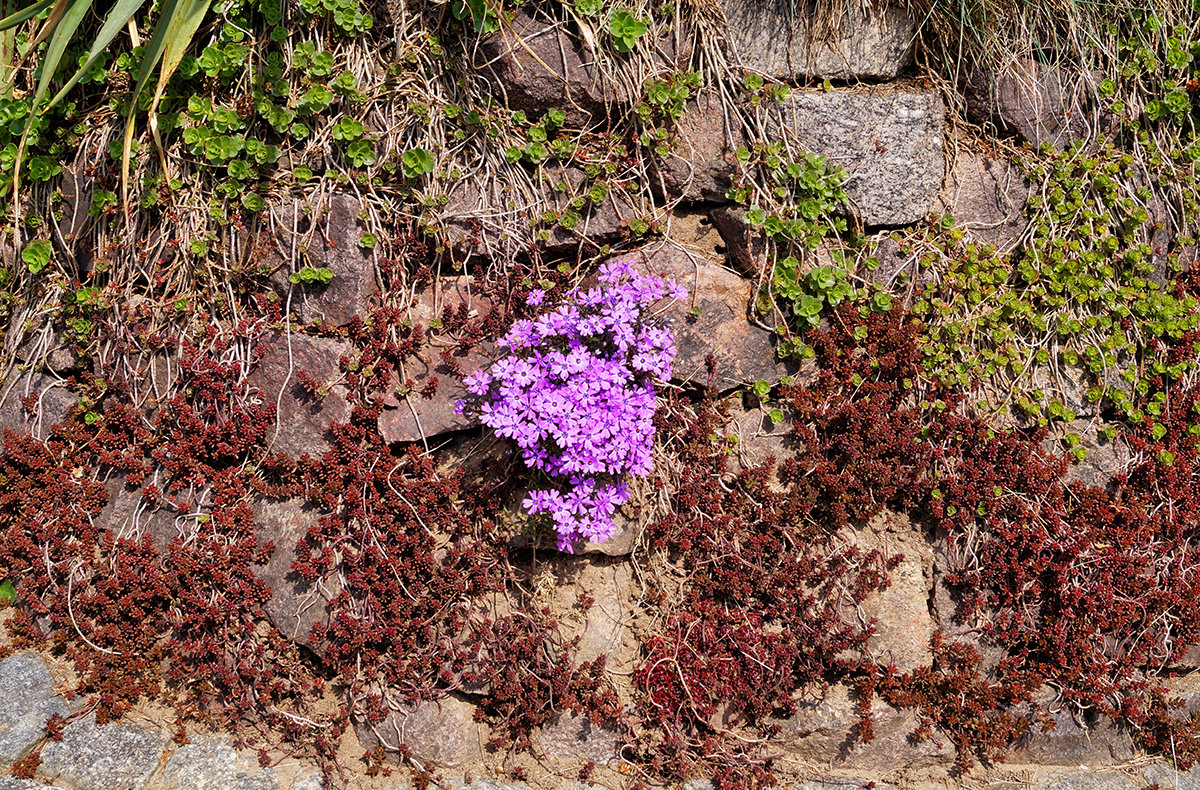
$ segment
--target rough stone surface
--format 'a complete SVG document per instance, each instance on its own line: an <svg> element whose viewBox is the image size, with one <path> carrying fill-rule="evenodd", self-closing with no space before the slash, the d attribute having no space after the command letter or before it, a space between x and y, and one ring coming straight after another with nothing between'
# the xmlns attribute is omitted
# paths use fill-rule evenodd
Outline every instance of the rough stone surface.
<svg viewBox="0 0 1200 790"><path fill-rule="evenodd" d="M1158 784L1162 790L1200 790L1200 768L1194 768L1186 772L1176 771L1168 765L1157 764L1145 767L1140 773L1143 780L1148 784Z"/></svg>
<svg viewBox="0 0 1200 790"><path fill-rule="evenodd" d="M618 512L613 517L616 530L612 537L605 541L598 543L588 540L584 544L579 553L618 557L632 554L637 545L641 531L640 524Z"/></svg>
<svg viewBox="0 0 1200 790"><path fill-rule="evenodd" d="M339 359L351 352L351 344L347 341L296 334L276 333L264 340L265 355L247 379L250 386L258 388L260 398L277 403L277 424L268 434L269 441L273 438L273 451L299 456L305 453L318 457L329 448L329 426L331 422L346 422L351 412L345 389L339 385L332 386L324 397L310 395L301 382L299 374L302 370L320 384L331 383L338 375Z"/></svg>
<svg viewBox="0 0 1200 790"><path fill-rule="evenodd" d="M0 769L22 758L44 737L46 719L55 714L65 716L70 712L66 703L54 695L52 680L44 660L32 653L22 651L0 662Z"/></svg>
<svg viewBox="0 0 1200 790"><path fill-rule="evenodd" d="M978 634L988 618L986 613L976 613L967 619L959 610L961 596L950 588L945 579L948 573L959 572L966 566L967 558L963 550L949 543L945 532L939 530L934 542L934 580L932 613L938 628L942 633L946 644L964 643L975 649L982 659L981 670L985 673L992 673L1004 656L1003 650L982 640Z"/></svg>
<svg viewBox="0 0 1200 790"><path fill-rule="evenodd" d="M776 467L798 449L791 420L786 417L781 423L774 423L770 418L768 410L770 405L748 407L742 403L743 397L735 394L731 399L726 432L738 438L731 457L730 471L734 472L758 467L774 458ZM801 372L800 377L815 370L813 366ZM778 485L777 477L773 474L769 481L774 485Z"/></svg>
<svg viewBox="0 0 1200 790"><path fill-rule="evenodd" d="M651 180L651 187L671 198L681 198L686 201L709 201L724 202L726 191L739 171L736 150L746 142L735 115L727 115L719 98L711 93L705 93L696 100L689 102L674 129L675 135L671 153L664 159L656 161L656 171Z"/></svg>
<svg viewBox="0 0 1200 790"><path fill-rule="evenodd" d="M839 80L860 79L891 79L911 61L916 24L906 11L897 6L871 7L864 12L860 3L846 3L850 13L839 14L827 21L821 21L816 13L817 2L798 3L794 6L769 0L721 0L728 24L729 43L735 57L745 67L783 80L800 80L809 78Z"/></svg>
<svg viewBox="0 0 1200 790"><path fill-rule="evenodd" d="M534 733L533 738L535 749L551 761L594 762L598 765L606 765L619 761L623 740L619 733L606 727L594 725L588 718L573 712L558 713L552 722Z"/></svg>
<svg viewBox="0 0 1200 790"><path fill-rule="evenodd" d="M909 767L917 768L950 762L954 759L954 748L942 737L943 749L928 740L914 744L909 737L919 726L918 718L914 712L897 710L876 697L871 706L876 738L866 745L854 737L854 728L861 718L846 686L835 685L829 688L822 699L801 702L796 715L782 722L782 731L770 744L788 750L794 756L807 761L860 770L897 770Z"/></svg>
<svg viewBox="0 0 1200 790"><path fill-rule="evenodd" d="M727 256L732 267L746 276L752 277L762 270L766 248L766 238L761 229L755 228L745 221L745 209L729 207L718 207L710 213L710 221L724 242Z"/></svg>
<svg viewBox="0 0 1200 790"><path fill-rule="evenodd" d="M1073 432L1080 438L1079 446L1087 452L1084 460L1076 460L1072 457L1064 479L1068 483L1079 481L1085 485L1107 488L1115 476L1132 458L1128 448L1121 439L1111 440L1099 436L1097 429L1098 420L1089 419L1076 419L1057 430L1042 443L1045 450L1057 454L1070 454L1062 443L1062 437Z"/></svg>
<svg viewBox="0 0 1200 790"><path fill-rule="evenodd" d="M369 725L360 722L356 724L360 742L369 750L381 744L390 752L395 752L401 743L406 745L414 757L421 762L448 768L452 768L482 757L482 749L488 739L482 732L483 726L473 721L474 705L453 697L445 697L436 701L423 701L410 711L393 713L377 724Z"/></svg>
<svg viewBox="0 0 1200 790"><path fill-rule="evenodd" d="M1127 777L1114 773L1103 773L1078 770L1057 773L1038 779L1035 786L1047 790L1134 790L1137 786Z"/></svg>
<svg viewBox="0 0 1200 790"><path fill-rule="evenodd" d="M137 540L149 533L159 550L165 549L172 539L179 537L183 539L198 526L195 518L177 518L176 514L162 510L145 502L141 486L130 487L125 484L124 475L116 474L104 484L109 497L108 501L93 520L97 525L114 532L117 537Z"/></svg>
<svg viewBox="0 0 1200 790"><path fill-rule="evenodd" d="M597 205L586 198L590 187L582 171L546 162L541 169L545 177L534 194L517 196L523 185L497 181L482 185L462 179L452 187L441 216L444 237L458 256L465 257L503 258L528 254L534 248L548 255L566 255L581 249L594 252L602 245L617 242L628 234L628 222L646 215L614 191ZM561 214L571 209L578 214L578 223L570 230L559 223L543 225L541 213L544 209ZM571 201L585 198L585 204L579 209L571 208ZM546 238L538 238L544 230Z"/></svg>
<svg viewBox="0 0 1200 790"><path fill-rule="evenodd" d="M9 390L8 382L0 381L0 395L7 394L0 403L0 432L6 429L19 433L27 433L39 438L48 436L50 426L65 419L78 400L77 396L66 390L58 380L48 375L30 370L16 375ZM38 392L39 397L35 410L29 413L24 407L20 399Z"/></svg>
<svg viewBox="0 0 1200 790"><path fill-rule="evenodd" d="M328 603L341 589L336 576L316 583L308 582L290 568L297 557L296 546L319 517L319 513L302 498L286 500L259 500L254 504L256 531L260 543L274 542L275 550L267 564L256 568L256 573L271 589L271 597L265 605L266 615L284 636L321 654L321 647L310 637L313 626L318 623L329 624Z"/></svg>
<svg viewBox="0 0 1200 790"><path fill-rule="evenodd" d="M94 712L66 726L59 741L48 741L42 751L39 776L84 790L138 790L144 786L158 766L170 740L167 732L147 729L123 722L97 726Z"/></svg>
<svg viewBox="0 0 1200 790"><path fill-rule="evenodd" d="M999 252L1009 252L1015 247L1028 225L1028 221L1022 212L1032 189L1017 168L1004 159L997 159L966 149L959 149L947 174L934 206L935 213L950 213L954 218L956 226L964 229L966 240L994 246Z"/></svg>
<svg viewBox="0 0 1200 790"><path fill-rule="evenodd" d="M603 122L607 105L628 101L628 96L620 96L613 87L601 80L590 55L586 54L562 23L537 18L525 10L520 10L510 24L481 42L473 64L476 70L487 77L494 96L509 109L526 111L533 118L538 118L549 108L560 108L566 113L565 125L585 128Z"/></svg>
<svg viewBox="0 0 1200 790"><path fill-rule="evenodd" d="M180 747L169 758L156 785L161 785L164 790L276 790L279 784L274 772L265 768L251 768L238 758L237 752L221 739L202 737Z"/></svg>
<svg viewBox="0 0 1200 790"><path fill-rule="evenodd" d="M1012 746L1007 755L1008 762L1048 765L1096 766L1111 765L1131 758L1134 754L1133 744L1129 735L1117 727L1111 720L1101 716L1089 717L1078 722L1067 707L1055 704L1055 692L1044 689L1034 693L1034 700L1043 706L1054 725L1054 730L1043 732L1038 719L1030 715L1030 730Z"/></svg>
<svg viewBox="0 0 1200 790"><path fill-rule="evenodd" d="M1034 365L1029 374L1031 389L1038 389L1043 391L1047 399L1054 398L1061 400L1064 406L1074 412L1078 416L1093 416L1097 404L1087 401L1086 394L1093 385L1090 373L1078 366L1056 365Z"/></svg>
<svg viewBox="0 0 1200 790"><path fill-rule="evenodd" d="M937 627L929 606L930 595L934 582L934 554L932 545L904 515L885 512L850 538L865 550L879 549L885 557L902 553L903 558L889 574L892 583L885 589L871 593L852 614L852 618L864 623L875 620L875 632L868 644L868 649L879 663L886 665L895 665L900 672L909 672L917 668L930 665L932 661L930 641Z"/></svg>
<svg viewBox="0 0 1200 790"><path fill-rule="evenodd" d="M492 348L486 346L465 352L452 346L447 339L436 334L430 334L428 347L422 349L420 357L406 360L404 374L413 384L407 394L400 394L395 379L390 380L382 391L384 410L377 421L380 434L388 442L417 441L451 431L473 428L478 422L455 411L455 403L468 395L460 379L443 355L449 354L463 377L485 365ZM491 302L471 293L468 277L442 278L437 287L420 294L410 312L413 321L428 325L429 321L442 315L445 309L457 310L465 306L471 315L486 315L492 308ZM436 376L438 384L431 398L420 393Z"/></svg>
<svg viewBox="0 0 1200 790"><path fill-rule="evenodd" d="M1087 134L1088 125L1080 103L1080 91L1064 84L1059 69L1041 64L1031 58L1018 56L997 70L977 68L967 80L966 93L968 116L976 122L992 122L1001 133L1014 134L1037 147L1046 141L1058 149Z"/></svg>
<svg viewBox="0 0 1200 790"><path fill-rule="evenodd" d="M700 256L691 256L677 247L661 246L656 248L645 248L627 257L637 262L643 270L677 281L689 291L690 299L672 304L662 316L671 322L676 339L677 353L674 363L673 378L678 381L707 384L706 357L713 354L716 364L716 386L722 390L761 379L774 383L792 370L776 359L770 333L748 322L754 284ZM699 308L699 316L691 313L692 307Z"/></svg>
<svg viewBox="0 0 1200 790"><path fill-rule="evenodd" d="M794 92L781 104L782 121L776 120L774 130L790 138L798 148L826 156L830 164L842 167L846 173L845 190L853 212L865 226L910 224L919 220L930 210L941 186L944 171L943 152L944 107L938 91L899 83L886 85L839 90Z"/></svg>
<svg viewBox="0 0 1200 790"><path fill-rule="evenodd" d="M634 605L629 593L633 583L633 571L629 564L624 562L571 565L570 584L567 579L560 579L554 591L559 608L566 611L576 609L580 594L588 594L595 602L582 617L563 618L560 623L567 638L579 636L581 641L576 656L578 661L593 661L601 655L609 655L620 649Z"/></svg>
<svg viewBox="0 0 1200 790"><path fill-rule="evenodd" d="M0 776L0 790L69 790L59 785L47 785L43 783L27 779L23 779L10 776Z"/></svg>
<svg viewBox="0 0 1200 790"><path fill-rule="evenodd" d="M272 275L272 283L285 299L291 294L290 309L305 325L321 321L340 326L349 323L355 315L364 315L371 305L377 286L372 251L359 246L359 242L366 230L359 221L360 201L354 196L339 193L332 196L327 206L315 206L310 218L295 208L278 210L280 222L289 226L294 217L299 217L301 229L299 237L279 236L273 242L287 254L281 257L279 249L272 249L266 258L269 266L278 267ZM289 275L306 267L331 269L334 275L329 283L291 284Z"/></svg>

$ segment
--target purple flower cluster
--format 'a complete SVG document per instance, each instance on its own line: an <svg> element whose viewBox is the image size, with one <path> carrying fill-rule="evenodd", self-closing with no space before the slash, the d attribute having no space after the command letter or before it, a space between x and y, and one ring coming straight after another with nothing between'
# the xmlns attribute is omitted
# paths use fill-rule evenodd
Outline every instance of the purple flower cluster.
<svg viewBox="0 0 1200 790"><path fill-rule="evenodd" d="M598 287L568 291L563 304L530 320L518 320L497 343L505 352L486 370L475 371L464 382L468 391L477 397L480 421L519 446L527 467L543 474L558 485L530 491L523 504L530 513L549 513L557 530L559 549L570 552L579 540L604 541L614 534L613 512L630 494L621 479L625 474L644 476L652 470L653 418L656 407L655 379L669 380L676 350L672 331L649 322L646 309L664 297L685 298L687 292L675 283L637 273L627 262L613 261L600 267ZM531 292L527 303L539 306L546 296L541 290Z"/></svg>

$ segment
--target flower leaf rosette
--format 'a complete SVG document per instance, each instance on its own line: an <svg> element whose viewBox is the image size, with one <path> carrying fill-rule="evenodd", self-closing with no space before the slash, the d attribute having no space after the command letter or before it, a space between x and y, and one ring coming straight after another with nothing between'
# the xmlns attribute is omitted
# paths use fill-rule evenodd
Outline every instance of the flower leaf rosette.
<svg viewBox="0 0 1200 790"><path fill-rule="evenodd" d="M471 373L463 384L475 398L458 406L476 410L482 423L518 444L526 466L547 484L530 490L522 505L531 514L548 514L557 532L559 550L570 552L580 540L603 541L614 535L613 513L628 497L627 476L646 476L652 469L656 381L669 381L676 350L671 329L653 322L648 309L663 298L686 298L686 291L675 282L637 272L626 262L612 261L600 267L597 287L569 290L561 304L531 319L518 320L497 343L502 353L488 368ZM542 305L546 293L535 289L526 300L530 306Z"/></svg>

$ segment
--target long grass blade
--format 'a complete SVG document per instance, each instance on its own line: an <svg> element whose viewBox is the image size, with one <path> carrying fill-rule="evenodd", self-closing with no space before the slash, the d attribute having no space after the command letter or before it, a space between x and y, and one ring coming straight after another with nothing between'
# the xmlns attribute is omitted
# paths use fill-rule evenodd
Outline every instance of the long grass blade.
<svg viewBox="0 0 1200 790"><path fill-rule="evenodd" d="M77 29L91 8L92 0L73 0L63 11L54 28L47 48L41 57L41 75L32 100L30 115L20 141L14 165L13 188L15 194L19 192L20 174L23 157L29 134L36 120L42 102L56 73L68 46L71 42Z"/></svg>
<svg viewBox="0 0 1200 790"><path fill-rule="evenodd" d="M39 0L39 1L23 8L11 14L0 19L0 31L11 29L36 16L51 6L55 0Z"/></svg>
<svg viewBox="0 0 1200 790"><path fill-rule="evenodd" d="M143 4L145 0L117 0L92 44L85 62L58 93L48 102L47 109L56 106L97 61L128 22Z"/></svg>
<svg viewBox="0 0 1200 790"><path fill-rule="evenodd" d="M133 91L124 135L122 165L122 198L127 213L129 169L137 104L154 70L158 68L158 82L149 112L152 118L166 86L185 53L209 8L211 0L167 0L151 37L145 48L141 69Z"/></svg>

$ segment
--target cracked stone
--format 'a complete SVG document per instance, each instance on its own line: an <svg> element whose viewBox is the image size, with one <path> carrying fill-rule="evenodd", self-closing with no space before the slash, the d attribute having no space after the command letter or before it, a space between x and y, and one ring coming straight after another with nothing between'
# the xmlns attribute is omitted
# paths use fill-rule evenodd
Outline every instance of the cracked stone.
<svg viewBox="0 0 1200 790"><path fill-rule="evenodd" d="M822 20L816 12L817 2L808 2L794 6L769 0L721 0L728 25L727 34L734 57L745 67L787 81L814 79L848 80L859 79L892 79L911 61L917 22L899 5L872 5L864 9L857 3L847 4L847 12L830 21Z"/></svg>
<svg viewBox="0 0 1200 790"><path fill-rule="evenodd" d="M61 740L47 742L42 751L39 776L68 784L79 790L141 790L157 768L171 739L165 731L150 730L124 722L97 726L94 712L63 728Z"/></svg>
<svg viewBox="0 0 1200 790"><path fill-rule="evenodd" d="M788 136L800 149L825 156L831 166L840 166L846 173L844 188L852 210L864 226L894 226L910 224L922 219L933 205L942 183L944 168L943 152L944 106L939 92L900 82L886 85L818 91L793 91L780 105L780 115L770 119L769 132Z"/></svg>
<svg viewBox="0 0 1200 790"><path fill-rule="evenodd" d="M45 662L33 653L20 652L0 662L0 766L7 766L23 758L45 735L46 720L55 714L65 716L70 712L67 704L54 694L52 680Z"/></svg>
<svg viewBox="0 0 1200 790"><path fill-rule="evenodd" d="M352 346L348 341L297 334L276 333L264 339L265 354L248 378L248 383L259 390L260 397L277 404L276 424L268 433L268 441L273 440L273 451L298 456L307 453L317 458L330 448L328 431L331 423L343 423L349 420L351 409L345 388L336 384L329 386L325 396L312 395L303 387L298 374L303 371L320 384L328 384L338 377L339 359L351 352Z"/></svg>
<svg viewBox="0 0 1200 790"><path fill-rule="evenodd" d="M266 768L251 767L245 758L240 759L236 751L222 739L202 737L180 747L173 753L163 769L161 780L164 790L277 790L278 781L273 771Z"/></svg>

